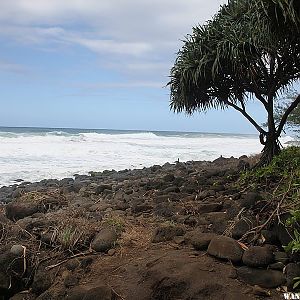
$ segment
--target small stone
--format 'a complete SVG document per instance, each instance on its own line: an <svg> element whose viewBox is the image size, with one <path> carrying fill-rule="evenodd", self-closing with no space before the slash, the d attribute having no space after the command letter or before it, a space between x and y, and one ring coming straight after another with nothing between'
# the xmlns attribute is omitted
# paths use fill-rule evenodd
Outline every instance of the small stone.
<svg viewBox="0 0 300 300"><path fill-rule="evenodd" d="M9 298L9 300L33 300L37 298L32 295L24 294L24 292L20 292ZM4 299L2 298L0 298L0 299ZM40 300L40 298L37 299ZM42 298L41 300L43 300Z"/></svg>
<svg viewBox="0 0 300 300"><path fill-rule="evenodd" d="M113 256L116 252L116 250L115 249L111 249L106 253L110 256Z"/></svg>
<svg viewBox="0 0 300 300"><path fill-rule="evenodd" d="M46 244L49 245L51 245L53 238L53 233L49 232L44 232L46 233L42 233L41 236L41 241Z"/></svg>
<svg viewBox="0 0 300 300"><path fill-rule="evenodd" d="M166 193L170 193L175 192L176 193L180 192L180 189L176 186L173 186L169 187L163 190L165 191L162 192Z"/></svg>
<svg viewBox="0 0 300 300"><path fill-rule="evenodd" d="M21 245L13 245L10 250L10 254L11 253L15 255L21 257L19 256L24 256L25 248Z"/></svg>
<svg viewBox="0 0 300 300"><path fill-rule="evenodd" d="M179 245L184 243L185 241L184 237L182 236L175 236L173 239L174 242Z"/></svg>
<svg viewBox="0 0 300 300"><path fill-rule="evenodd" d="M237 270L235 269L231 269L231 270L228 275L228 278L235 279L237 278Z"/></svg>
<svg viewBox="0 0 300 300"><path fill-rule="evenodd" d="M164 176L163 179L165 182L171 182L175 180L175 178L173 174L168 174Z"/></svg>
<svg viewBox="0 0 300 300"><path fill-rule="evenodd" d="M79 280L74 274L69 274L69 276L68 274L64 280L64 284L66 287L70 287L74 286L78 284Z"/></svg>
<svg viewBox="0 0 300 300"><path fill-rule="evenodd" d="M96 195L98 195L106 190L112 190L112 185L102 184L100 185L98 185L95 189L95 191L94 191Z"/></svg>
<svg viewBox="0 0 300 300"><path fill-rule="evenodd" d="M276 262L280 262L284 264L287 264L289 262L289 258L286 252L277 251L279 252L274 252L274 261Z"/></svg>
<svg viewBox="0 0 300 300"><path fill-rule="evenodd" d="M70 272L66 270L64 270L61 275L62 279L68 278L66 277L70 275Z"/></svg>
<svg viewBox="0 0 300 300"><path fill-rule="evenodd" d="M133 206L131 210L132 210L133 213L141 213L145 212L150 211L153 209L153 206L146 203L144 204L138 204Z"/></svg>
<svg viewBox="0 0 300 300"><path fill-rule="evenodd" d="M114 294L110 288L106 286L99 286L91 289L87 289L80 287L76 287L70 291L68 291L68 293L66 297L66 299L71 300L83 300L81 299L88 300L94 300L98 299L105 300L109 300L113 299Z"/></svg>
<svg viewBox="0 0 300 300"><path fill-rule="evenodd" d="M80 260L80 267L84 269L88 268L92 263L93 261L93 257L91 256L87 256L89 257L85 257Z"/></svg>
<svg viewBox="0 0 300 300"><path fill-rule="evenodd" d="M73 271L74 270L78 267L79 267L80 264L78 260L76 259L72 259L70 260L66 263L66 267L69 271Z"/></svg>
<svg viewBox="0 0 300 300"><path fill-rule="evenodd" d="M105 252L112 248L115 244L117 240L117 236L116 232L112 229L108 228L104 228L98 233L91 244L91 248L97 252Z"/></svg>
<svg viewBox="0 0 300 300"><path fill-rule="evenodd" d="M198 212L201 213L205 213L218 212L223 208L223 204L221 203L203 203L198 206Z"/></svg>
<svg viewBox="0 0 300 300"><path fill-rule="evenodd" d="M198 224L198 219L194 216L191 215L187 216L184 220L184 224L189 226L194 227Z"/></svg>
<svg viewBox="0 0 300 300"><path fill-rule="evenodd" d="M237 170L240 171L244 171L250 169L250 165L249 162L245 161L246 160L241 159L238 164L237 166Z"/></svg>
<svg viewBox="0 0 300 300"><path fill-rule="evenodd" d="M208 197L215 196L216 192L213 190L205 190L201 192L200 192L197 197L197 198L201 200L206 198Z"/></svg>
<svg viewBox="0 0 300 300"><path fill-rule="evenodd" d="M253 291L253 294L257 296L270 297L271 295L270 291L267 290L260 287L261 286L255 285L253 288L252 293Z"/></svg>
<svg viewBox="0 0 300 300"><path fill-rule="evenodd" d="M269 268L274 270L278 270L282 271L284 269L285 265L281 262L277 262L272 264L271 265L270 263Z"/></svg>
<svg viewBox="0 0 300 300"><path fill-rule="evenodd" d="M181 236L185 233L183 228L179 226L167 225L164 225L157 227L154 233L154 235L152 239L152 242L155 243L159 242L168 241L172 240L175 236Z"/></svg>

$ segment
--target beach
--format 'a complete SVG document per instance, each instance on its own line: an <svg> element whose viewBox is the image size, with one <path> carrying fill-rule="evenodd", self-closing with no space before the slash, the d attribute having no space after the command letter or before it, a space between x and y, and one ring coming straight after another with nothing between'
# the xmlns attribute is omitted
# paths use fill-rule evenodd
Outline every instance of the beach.
<svg viewBox="0 0 300 300"><path fill-rule="evenodd" d="M239 158L219 158L213 161L194 161L171 163L139 169L114 171L92 172L88 175L77 175L73 178L51 179L0 188L1 197L7 200L0 207L1 244L0 265L0 289L3 299L78 299L84 297L102 299L230 299L255 299L259 295L271 295L272 299L282 299L282 294L275 289L286 282L286 278L278 267L283 259L290 259L274 244L257 246L253 251L239 241L255 224L255 209L260 208L267 194L264 189L254 190L236 185L240 174L254 164L257 158L243 156ZM249 222L245 222L238 217L242 215Z"/></svg>
<svg viewBox="0 0 300 300"><path fill-rule="evenodd" d="M200 160L211 161L221 156L226 157L258 154L262 149L256 134L229 134L186 132L158 132L115 130L98 130L55 128L2 128L0 130L0 186L14 184L18 180L34 182L44 179L61 179L65 177L71 177L75 174L87 174L91 171L134 169L148 167L157 164L172 163L178 160L182 162L194 160ZM286 135L282 140L283 145L292 138Z"/></svg>

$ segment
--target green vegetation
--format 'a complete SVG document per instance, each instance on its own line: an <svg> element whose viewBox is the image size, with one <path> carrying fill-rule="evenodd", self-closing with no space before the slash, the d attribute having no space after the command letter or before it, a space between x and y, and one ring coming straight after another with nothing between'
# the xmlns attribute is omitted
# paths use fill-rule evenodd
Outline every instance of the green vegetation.
<svg viewBox="0 0 300 300"><path fill-rule="evenodd" d="M289 232L293 232L293 237L292 241L290 241L288 245L284 246L284 250L289 253L293 253L298 252L300 251L300 234L298 230L300 227L300 210L292 210L294 211L290 211L291 216L286 220L285 225L287 229Z"/></svg>
<svg viewBox="0 0 300 300"><path fill-rule="evenodd" d="M288 252L292 253L299 252L300 250L300 233L295 228L294 232L294 236L293 239L287 246L283 246L285 251Z"/></svg>
<svg viewBox="0 0 300 300"><path fill-rule="evenodd" d="M260 165L265 165L271 162L272 158L280 152L280 146L278 139L289 116L300 102L300 94L285 109L277 125L274 118L275 100L295 82L300 79L300 2L292 0L275 0L271 1L263 0L229 0L227 5L223 5L215 17L204 25L193 28L193 33L187 37L183 47L179 52L170 75L171 79L169 83L170 89L171 107L174 111L192 114L197 111L205 111L212 108L218 109L233 108L239 112L256 128L260 135L260 141L264 147ZM261 102L267 114L267 130L258 124L246 109L246 103L252 99Z"/></svg>
<svg viewBox="0 0 300 300"><path fill-rule="evenodd" d="M61 229L61 230L58 234L58 241L61 246L62 249L65 250L73 250L73 249L78 241L80 234L78 233L77 229L71 226L66 226L66 227Z"/></svg>
<svg viewBox="0 0 300 300"><path fill-rule="evenodd" d="M274 216L273 220L281 219L280 214L289 213L290 215L284 223L285 228L292 238L288 245L283 245L284 250L289 253L295 253L300 252L300 147L289 147L282 150L280 154L273 158L273 159L269 165L254 169L243 173L238 184L243 185L252 185L253 188L258 188L263 189L268 192L270 196L269 203L268 214ZM300 283L299 279L295 279L295 283L294 287L298 287Z"/></svg>
<svg viewBox="0 0 300 300"><path fill-rule="evenodd" d="M293 226L298 225L300 224L300 210L294 210L296 211L291 211L291 217L288 218L285 223L286 226L289 227Z"/></svg>
<svg viewBox="0 0 300 300"><path fill-rule="evenodd" d="M294 92L288 93L284 99L284 103L283 104L279 103L276 105L275 110L275 119L276 123L279 123L284 113L288 108L291 103L296 100L297 94L294 90ZM294 131L300 133L300 106L298 105L291 113L288 117L287 120L286 127L293 130Z"/></svg>
<svg viewBox="0 0 300 300"><path fill-rule="evenodd" d="M105 219L104 224L105 224L113 228L117 234L119 234L124 231L125 227L124 229L125 225L124 220L118 217L111 217L107 219Z"/></svg>
<svg viewBox="0 0 300 300"><path fill-rule="evenodd" d="M255 187L260 186L264 186L268 188L270 184L275 185L276 187L276 194L284 196L288 201L291 208L297 209L297 204L299 207L300 195L300 148L294 146L283 149L279 155L273 158L270 164L259 168L248 171L241 175L240 182L242 184L251 184Z"/></svg>
<svg viewBox="0 0 300 300"><path fill-rule="evenodd" d="M295 288L299 287L300 283L300 277L296 277L293 279L294 281L293 289L297 289Z"/></svg>

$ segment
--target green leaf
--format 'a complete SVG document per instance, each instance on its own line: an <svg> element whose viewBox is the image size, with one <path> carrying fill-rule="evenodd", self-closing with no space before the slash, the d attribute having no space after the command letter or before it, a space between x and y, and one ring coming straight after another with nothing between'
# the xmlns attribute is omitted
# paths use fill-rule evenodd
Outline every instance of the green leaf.
<svg viewBox="0 0 300 300"><path fill-rule="evenodd" d="M296 289L300 284L300 280L298 281L296 281L293 286L293 289Z"/></svg>

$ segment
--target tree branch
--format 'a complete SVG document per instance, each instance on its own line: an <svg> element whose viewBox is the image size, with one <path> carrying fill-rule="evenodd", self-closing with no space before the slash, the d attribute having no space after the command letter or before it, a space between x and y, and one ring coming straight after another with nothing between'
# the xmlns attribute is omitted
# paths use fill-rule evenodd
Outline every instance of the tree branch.
<svg viewBox="0 0 300 300"><path fill-rule="evenodd" d="M268 104L266 100L265 100L263 96L262 96L256 92L255 93L255 97L263 104L266 109L268 105Z"/></svg>
<svg viewBox="0 0 300 300"><path fill-rule="evenodd" d="M243 109L241 108L237 105L229 101L226 101L226 103L227 105L232 107L241 113L258 131L259 132L264 135L268 134L267 133L262 127L258 125L254 119L246 112L245 108Z"/></svg>
<svg viewBox="0 0 300 300"><path fill-rule="evenodd" d="M300 102L300 95L298 95L294 102L291 104L285 112L281 119L281 120L277 129L277 137L279 137L281 133L289 115L298 105Z"/></svg>

